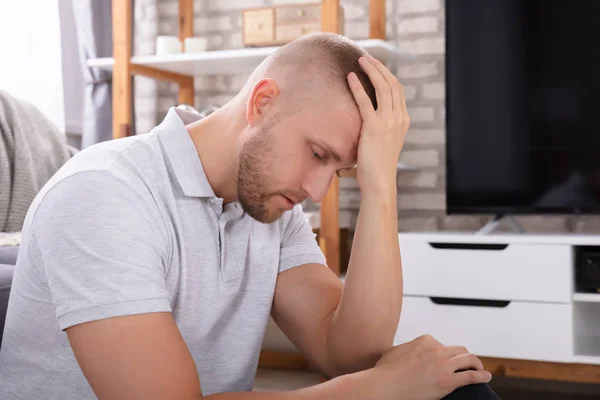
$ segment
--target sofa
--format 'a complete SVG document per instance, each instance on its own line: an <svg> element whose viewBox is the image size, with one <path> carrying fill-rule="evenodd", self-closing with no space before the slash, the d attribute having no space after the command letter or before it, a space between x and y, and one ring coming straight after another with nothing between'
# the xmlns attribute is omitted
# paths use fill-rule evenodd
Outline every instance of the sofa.
<svg viewBox="0 0 600 400"><path fill-rule="evenodd" d="M1 345L7 308L11 285L19 248L18 246L0 246L0 347Z"/></svg>
<svg viewBox="0 0 600 400"><path fill-rule="evenodd" d="M0 183L2 187L0 191L0 345L5 324L6 310L18 252L20 239L15 241L13 236L19 234L32 201L43 186L78 150L69 145L66 134L61 130L33 104L17 97L0 88Z"/></svg>

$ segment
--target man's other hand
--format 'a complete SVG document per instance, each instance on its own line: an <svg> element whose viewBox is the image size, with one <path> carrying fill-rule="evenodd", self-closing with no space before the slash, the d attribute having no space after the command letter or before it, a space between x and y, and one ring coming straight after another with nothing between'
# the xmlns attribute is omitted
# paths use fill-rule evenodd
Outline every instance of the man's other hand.
<svg viewBox="0 0 600 400"><path fill-rule="evenodd" d="M399 400L438 400L460 387L480 383L488 383L491 379L491 373L484 370L481 360L461 346L444 346L429 335L424 335L414 340L395 347L386 352L371 371L375 384L373 389L380 392L380 399Z"/></svg>

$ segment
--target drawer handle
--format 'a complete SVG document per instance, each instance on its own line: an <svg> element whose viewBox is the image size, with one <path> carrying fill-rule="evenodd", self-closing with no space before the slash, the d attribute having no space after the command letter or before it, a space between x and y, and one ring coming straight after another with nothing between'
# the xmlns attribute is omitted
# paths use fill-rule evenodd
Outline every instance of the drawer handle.
<svg viewBox="0 0 600 400"><path fill-rule="evenodd" d="M429 244L432 248L439 249L467 250L489 250L498 251L506 249L508 246L508 244L499 244L491 243L487 244L483 243L445 243L429 242Z"/></svg>
<svg viewBox="0 0 600 400"><path fill-rule="evenodd" d="M428 297L432 302L439 305L450 305L467 306L482 307L503 308L509 305L510 301L500 300L476 299L450 298L442 297Z"/></svg>

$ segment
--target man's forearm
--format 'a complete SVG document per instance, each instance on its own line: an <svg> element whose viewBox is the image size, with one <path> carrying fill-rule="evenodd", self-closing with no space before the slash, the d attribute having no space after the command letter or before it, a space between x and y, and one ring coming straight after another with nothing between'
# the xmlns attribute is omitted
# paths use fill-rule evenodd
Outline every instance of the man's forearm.
<svg viewBox="0 0 600 400"><path fill-rule="evenodd" d="M328 336L328 346L331 358L343 373L360 370L371 367L378 359L383 351L392 346L400 315L402 302L402 274L398 236L396 192L384 194L363 194L353 244L345 285L341 301L331 320Z"/></svg>
<svg viewBox="0 0 600 400"><path fill-rule="evenodd" d="M357 373L345 375L317 385L292 391L280 392L262 392L222 393L208 396L203 398L213 400L338 400L378 400L380 397L376 394L380 388L377 383L372 370Z"/></svg>

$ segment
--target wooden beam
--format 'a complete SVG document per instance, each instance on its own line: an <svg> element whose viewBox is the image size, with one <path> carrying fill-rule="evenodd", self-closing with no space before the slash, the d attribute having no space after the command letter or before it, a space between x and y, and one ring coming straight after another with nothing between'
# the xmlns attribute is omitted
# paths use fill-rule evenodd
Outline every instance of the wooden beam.
<svg viewBox="0 0 600 400"><path fill-rule="evenodd" d="M132 113L131 105L132 103L132 80L130 68L130 59L132 52L132 2L129 0L112 0L112 20L113 42L113 54L114 62L112 82L112 88L113 138L116 139L131 135Z"/></svg>
<svg viewBox="0 0 600 400"><path fill-rule="evenodd" d="M321 30L324 32L340 33L341 28L340 9L340 0L321 0Z"/></svg>
<svg viewBox="0 0 600 400"><path fill-rule="evenodd" d="M258 368L271 369L281 369L298 370L307 371L312 369L307 359L302 354L298 353L279 352L261 351L259 358Z"/></svg>
<svg viewBox="0 0 600 400"><path fill-rule="evenodd" d="M186 77L184 81L179 83L178 104L186 104L194 107L195 102L194 95L194 77Z"/></svg>
<svg viewBox="0 0 600 400"><path fill-rule="evenodd" d="M339 219L339 178L335 175L325 197L321 203L320 216L320 239L319 244L326 258L327 263L329 267L336 275L340 275L340 256L339 252L340 244Z"/></svg>
<svg viewBox="0 0 600 400"><path fill-rule="evenodd" d="M183 46L186 38L193 37L194 33L193 20L194 22L194 11L193 0L179 0L179 38ZM179 82L178 104L183 104L194 105L194 77L187 77Z"/></svg>
<svg viewBox="0 0 600 400"><path fill-rule="evenodd" d="M386 7L385 0L369 0L369 38L374 39L379 39L386 40Z"/></svg>
<svg viewBox="0 0 600 400"><path fill-rule="evenodd" d="M340 177L351 177L356 178L357 174L357 170L356 167L349 170L346 170L340 171Z"/></svg>
<svg viewBox="0 0 600 400"><path fill-rule="evenodd" d="M193 0L179 0L179 24L178 28L179 38L182 44L186 38L194 36L193 26L194 14Z"/></svg>
<svg viewBox="0 0 600 400"><path fill-rule="evenodd" d="M339 221L339 178L335 175L324 199L321 203L320 218L320 237L319 244L326 258L327 263L330 269L339 276L340 270L340 261L339 252L340 244ZM340 33L341 26L340 9L340 0L321 0L321 30L325 32Z"/></svg>
<svg viewBox="0 0 600 400"><path fill-rule="evenodd" d="M507 377L537 379L571 382L582 383L592 383L596 384L600 383L600 365L560 363L527 360L505 359L498 358L480 357L486 370L490 371L494 375Z"/></svg>
<svg viewBox="0 0 600 400"><path fill-rule="evenodd" d="M137 64L130 64L130 71L132 74L136 74L159 80L164 80L176 83L178 84L185 83L191 78L189 76L162 70L155 68L150 67Z"/></svg>

